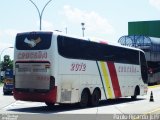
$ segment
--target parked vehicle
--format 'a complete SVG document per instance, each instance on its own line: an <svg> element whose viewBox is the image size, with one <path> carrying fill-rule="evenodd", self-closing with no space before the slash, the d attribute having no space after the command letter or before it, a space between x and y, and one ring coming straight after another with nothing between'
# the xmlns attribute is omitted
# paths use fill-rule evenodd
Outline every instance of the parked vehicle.
<svg viewBox="0 0 160 120"><path fill-rule="evenodd" d="M13 88L14 88L13 81L13 70L9 69L8 68L5 72L5 78L3 82L4 82L3 89L4 96L5 95L12 94Z"/></svg>

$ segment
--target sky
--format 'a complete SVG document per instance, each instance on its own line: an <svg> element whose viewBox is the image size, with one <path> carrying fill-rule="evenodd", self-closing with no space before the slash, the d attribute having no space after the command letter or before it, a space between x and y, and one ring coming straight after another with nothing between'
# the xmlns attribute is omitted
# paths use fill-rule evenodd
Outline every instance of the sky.
<svg viewBox="0 0 160 120"><path fill-rule="evenodd" d="M117 42L120 37L128 34L128 22L137 21L141 21L160 20L160 0L78 0L80 1L74 0L52 0L47 6L43 12L42 21L42 31L51 31L58 30L66 34L67 29L67 34L79 37L82 37L82 27L81 22L85 23L84 27L85 27L84 33L84 37L92 39L95 41L98 39L105 41L113 42ZM4 55L10 55L11 59L13 59L13 49L7 47L14 47L15 38L16 34L22 32L35 31L39 31L39 19L38 12L35 6L28 0L1 0L0 7L0 57L2 61ZM32 0L37 6L40 12L41 12L44 6L49 0Z"/></svg>

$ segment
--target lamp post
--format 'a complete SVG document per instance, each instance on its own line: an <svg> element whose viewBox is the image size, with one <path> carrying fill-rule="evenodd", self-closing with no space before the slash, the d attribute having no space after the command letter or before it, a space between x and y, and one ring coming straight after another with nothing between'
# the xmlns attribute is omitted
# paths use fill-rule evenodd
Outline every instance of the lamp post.
<svg viewBox="0 0 160 120"><path fill-rule="evenodd" d="M2 68L1 64L2 65L1 61L1 57L4 51L10 48L15 48L13 47L9 47L5 48L1 51L0 56L0 82L1 80L1 66Z"/></svg>
<svg viewBox="0 0 160 120"><path fill-rule="evenodd" d="M67 33L67 27L65 27L66 35Z"/></svg>
<svg viewBox="0 0 160 120"><path fill-rule="evenodd" d="M41 12L40 11L36 4L31 0L29 0L36 8L39 16L40 24L40 31L41 29L42 17L44 11L46 7L52 0L50 0L46 3Z"/></svg>
<svg viewBox="0 0 160 120"><path fill-rule="evenodd" d="M85 23L82 22L81 24L82 26L82 35L84 38L84 34L85 26L84 28Z"/></svg>

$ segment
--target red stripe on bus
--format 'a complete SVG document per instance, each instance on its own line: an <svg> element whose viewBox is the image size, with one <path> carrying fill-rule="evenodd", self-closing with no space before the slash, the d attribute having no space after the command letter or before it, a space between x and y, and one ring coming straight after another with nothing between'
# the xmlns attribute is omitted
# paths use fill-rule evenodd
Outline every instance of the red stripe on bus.
<svg viewBox="0 0 160 120"><path fill-rule="evenodd" d="M114 92L116 98L117 97L121 97L121 92L118 79L116 70L115 66L113 62L107 62L107 64L108 66L111 79Z"/></svg>

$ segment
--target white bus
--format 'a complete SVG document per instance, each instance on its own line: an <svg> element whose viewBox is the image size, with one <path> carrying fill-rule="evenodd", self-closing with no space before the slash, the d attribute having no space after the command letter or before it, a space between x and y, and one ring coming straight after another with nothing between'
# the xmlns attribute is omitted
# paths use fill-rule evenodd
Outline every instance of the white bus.
<svg viewBox="0 0 160 120"><path fill-rule="evenodd" d="M56 103L60 104L73 103L79 103L80 107L85 107L89 105L96 106L98 105L100 100L114 99L122 97L130 96L135 99L139 95L145 95L147 91L148 72L145 58L143 51L135 48L131 48L119 45L113 45L94 42L85 39L73 37L52 32L28 32L24 33L18 33L16 37L15 43L14 60L14 73L15 77L14 86L14 98L17 100L29 101L44 102L49 106L52 106Z"/></svg>

